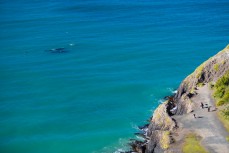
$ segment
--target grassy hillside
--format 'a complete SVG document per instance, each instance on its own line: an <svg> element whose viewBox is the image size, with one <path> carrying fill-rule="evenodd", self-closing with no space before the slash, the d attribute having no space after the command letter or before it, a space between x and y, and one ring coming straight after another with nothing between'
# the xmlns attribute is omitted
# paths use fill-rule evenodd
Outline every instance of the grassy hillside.
<svg viewBox="0 0 229 153"><path fill-rule="evenodd" d="M214 96L216 100L216 104L217 106L221 106L229 103L229 71L227 71L216 83L214 87L214 92L213 96Z"/></svg>
<svg viewBox="0 0 229 153"><path fill-rule="evenodd" d="M219 118L223 123L228 132L229 132L229 70L219 79L218 79L213 88L214 92L213 95L216 101L216 105L219 106L220 109L218 113Z"/></svg>

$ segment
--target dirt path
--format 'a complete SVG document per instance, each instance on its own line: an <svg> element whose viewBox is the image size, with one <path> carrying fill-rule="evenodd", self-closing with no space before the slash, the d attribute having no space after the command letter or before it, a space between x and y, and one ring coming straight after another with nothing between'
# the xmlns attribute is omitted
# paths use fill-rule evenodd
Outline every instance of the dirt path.
<svg viewBox="0 0 229 153"><path fill-rule="evenodd" d="M203 86L197 90L197 95L191 99L195 104L195 108L193 113L190 113L185 115L179 116L174 117L177 121L180 128L179 134L183 133L184 134L190 131L196 133L202 137L202 141L201 142L204 147L211 153L229 153L229 143L226 139L226 135L227 137L229 135L217 117L216 114L217 111L210 111L209 113L207 108L202 109L200 106L201 101L202 102L211 106L211 110L215 109L213 100L211 97L211 93L207 85ZM193 114L197 114L196 115L197 118L194 118Z"/></svg>

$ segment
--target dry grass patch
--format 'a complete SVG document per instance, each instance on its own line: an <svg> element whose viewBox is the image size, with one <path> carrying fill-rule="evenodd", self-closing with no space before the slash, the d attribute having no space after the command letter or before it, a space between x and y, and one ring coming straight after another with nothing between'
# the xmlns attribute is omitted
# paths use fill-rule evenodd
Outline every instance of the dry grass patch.
<svg viewBox="0 0 229 153"><path fill-rule="evenodd" d="M201 138L196 135L197 134L191 133L186 136L184 144L182 148L182 152L185 153L208 153L204 147L202 146L201 146L200 142Z"/></svg>

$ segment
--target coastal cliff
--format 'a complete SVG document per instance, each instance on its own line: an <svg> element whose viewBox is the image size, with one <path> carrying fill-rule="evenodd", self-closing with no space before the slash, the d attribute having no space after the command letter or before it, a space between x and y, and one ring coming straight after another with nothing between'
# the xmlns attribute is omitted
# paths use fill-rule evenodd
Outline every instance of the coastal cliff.
<svg viewBox="0 0 229 153"><path fill-rule="evenodd" d="M189 114L194 112L205 115L206 111L200 110L199 108L201 100L209 104L209 109L215 104L212 104L208 101L213 101L208 94L212 93L210 87L214 86L215 83L227 73L229 73L229 44L227 47L214 56L210 58L202 64L191 74L183 80L178 89L176 95L168 96L166 101L158 106L158 107L154 112L149 124L139 128L142 132L141 134L145 141L135 140L130 143L133 150L129 152L146 153L163 153L181 152L180 140L184 138L184 131L195 131L195 125L192 130L190 127L185 128L186 124L185 122L182 122L184 118L193 122L193 124L196 124L197 120L193 120L193 116ZM205 120L211 122L212 116L213 114L206 114L206 117L210 116ZM183 136L176 137L174 133L176 133L178 136L177 131L183 132ZM179 139L178 146L175 145ZM210 152L210 147L206 149ZM196 114L194 114L195 119L196 118ZM225 148L225 150L229 149L229 148ZM196 131L199 132L201 133L201 131Z"/></svg>
<svg viewBox="0 0 229 153"><path fill-rule="evenodd" d="M188 103L189 99L197 93L195 92L197 88L204 85L205 84L211 83L213 84L228 71L229 67L229 44L227 47L214 56L210 58L202 64L191 74L186 78L184 80L179 87L175 96L174 97L175 100L178 104L178 110L175 114L180 114L187 113L191 111L193 106Z"/></svg>

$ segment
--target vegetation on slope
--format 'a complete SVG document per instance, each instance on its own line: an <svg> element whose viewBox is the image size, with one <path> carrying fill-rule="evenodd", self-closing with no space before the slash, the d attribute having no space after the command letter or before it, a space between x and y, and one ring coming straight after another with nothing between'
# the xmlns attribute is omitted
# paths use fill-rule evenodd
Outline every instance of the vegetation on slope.
<svg viewBox="0 0 229 153"><path fill-rule="evenodd" d="M207 153L207 152L200 144L200 138L196 135L192 133L190 134L188 134L185 139L185 142L182 148L183 153Z"/></svg>
<svg viewBox="0 0 229 153"><path fill-rule="evenodd" d="M170 132L167 130L166 132L165 130L162 134L162 136L160 140L161 147L164 149L168 149L170 144Z"/></svg>
<svg viewBox="0 0 229 153"><path fill-rule="evenodd" d="M216 104L217 106L221 106L225 104L228 104L229 102L229 71L228 71L219 79L218 79L214 87L214 92L213 96L214 96L216 100Z"/></svg>
<svg viewBox="0 0 229 153"><path fill-rule="evenodd" d="M223 111L227 110L225 111L229 112L229 108L227 108L225 109L220 111L219 110L217 114L220 120L223 124L227 131L229 132L229 121L228 116L227 116L223 113L226 113Z"/></svg>
<svg viewBox="0 0 229 153"><path fill-rule="evenodd" d="M229 132L229 69L221 78L217 80L216 84L214 86L214 91L213 95L216 100L216 105L219 106L223 106L220 109L219 113L218 111L218 116L219 118L223 123L228 132Z"/></svg>

